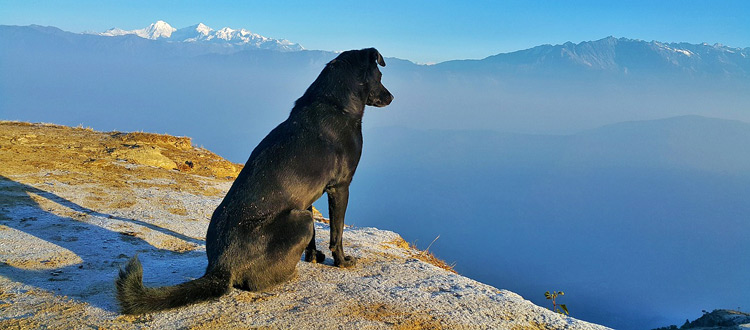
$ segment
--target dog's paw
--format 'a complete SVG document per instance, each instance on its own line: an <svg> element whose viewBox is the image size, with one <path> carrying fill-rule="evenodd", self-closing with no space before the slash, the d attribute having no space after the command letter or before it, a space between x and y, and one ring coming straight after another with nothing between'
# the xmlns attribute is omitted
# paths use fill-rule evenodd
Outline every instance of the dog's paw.
<svg viewBox="0 0 750 330"><path fill-rule="evenodd" d="M307 262L313 262L322 263L324 262L326 258L324 253L319 250L315 249L313 250L306 250L305 253L305 259L303 259Z"/></svg>
<svg viewBox="0 0 750 330"><path fill-rule="evenodd" d="M334 260L334 266L340 267L343 268L348 268L353 266L356 265L356 258L351 256L346 256L342 259L338 259Z"/></svg>

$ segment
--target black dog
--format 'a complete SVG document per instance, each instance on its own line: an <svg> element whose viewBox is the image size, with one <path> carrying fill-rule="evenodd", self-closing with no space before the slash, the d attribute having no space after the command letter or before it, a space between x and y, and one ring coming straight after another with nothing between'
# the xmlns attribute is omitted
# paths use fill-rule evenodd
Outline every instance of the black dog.
<svg viewBox="0 0 750 330"><path fill-rule="evenodd" d="M383 58L375 48L344 52L327 64L319 76L297 101L288 118L268 134L253 151L243 169L222 202L213 213L206 237L208 267L203 277L174 286L147 289L142 283L142 267L137 257L132 258L116 279L117 295L123 314L137 314L158 311L202 301L225 294L231 286L254 291L263 290L290 279L304 249L306 261L322 262L326 256L315 247L313 218L309 208L325 192L328 196L331 220L330 245L336 267L351 267L357 260L344 254L342 246L342 235L349 192L349 186L360 158L362 146L361 122L365 105L380 107L390 104L394 96L381 84L381 74L377 65L386 66Z"/></svg>

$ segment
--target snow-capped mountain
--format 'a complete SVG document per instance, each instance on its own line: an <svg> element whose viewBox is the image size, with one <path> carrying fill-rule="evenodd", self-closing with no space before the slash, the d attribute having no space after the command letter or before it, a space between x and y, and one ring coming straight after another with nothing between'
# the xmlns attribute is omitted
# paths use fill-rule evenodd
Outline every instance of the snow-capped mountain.
<svg viewBox="0 0 750 330"><path fill-rule="evenodd" d="M156 22L151 24L147 27L142 29L132 30L125 30L118 28L113 28L98 34L104 36L119 36L133 34L143 38L150 39L154 40L162 38L170 38L171 34L177 30L167 23L160 20Z"/></svg>
<svg viewBox="0 0 750 330"><path fill-rule="evenodd" d="M155 40L162 40L172 42L203 43L220 44L232 47L237 47L241 50L252 48L259 49L265 49L281 51L297 51L305 49L301 46L284 39L279 39L269 38L250 31L246 29L234 29L227 27L215 30L202 23L195 25L179 29L174 28L166 22L160 20L143 29L131 30L125 30L118 28L113 28L102 33L95 33L102 36L111 36L136 35L143 38Z"/></svg>

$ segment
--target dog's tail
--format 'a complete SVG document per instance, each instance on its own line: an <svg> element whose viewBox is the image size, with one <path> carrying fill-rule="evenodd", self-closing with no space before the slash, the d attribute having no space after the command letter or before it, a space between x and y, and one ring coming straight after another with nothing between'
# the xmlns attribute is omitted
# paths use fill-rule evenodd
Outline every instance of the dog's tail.
<svg viewBox="0 0 750 330"><path fill-rule="evenodd" d="M124 269L120 269L119 275L116 281L117 297L123 314L141 314L174 308L219 297L226 293L229 289L230 279L229 273L219 270L210 271L200 278L173 286L150 288L144 287L142 281L142 266L136 255L128 263Z"/></svg>

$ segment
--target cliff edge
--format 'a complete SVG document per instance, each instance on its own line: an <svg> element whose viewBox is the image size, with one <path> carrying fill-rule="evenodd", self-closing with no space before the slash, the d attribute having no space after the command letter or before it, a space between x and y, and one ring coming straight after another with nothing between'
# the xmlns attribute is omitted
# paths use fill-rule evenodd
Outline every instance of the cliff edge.
<svg viewBox="0 0 750 330"><path fill-rule="evenodd" d="M0 309L0 329L52 328L64 329L99 327L119 329L164 328L216 329L243 328L485 329L607 329L555 313L536 305L511 292L486 285L451 272L443 263L408 245L397 233L371 228L347 228L344 234L347 251L360 260L352 270L333 267L330 252L324 264L298 263L296 278L267 292L255 293L233 289L230 294L216 300L169 311L139 316L120 316L114 296L114 279L120 266L137 253L144 266L144 283L148 286L171 285L201 276L206 266L204 237L210 216L242 168L204 149L193 147L189 138L146 133L97 132L87 128L0 121ZM326 246L330 228L323 220L315 223L318 246Z"/></svg>

